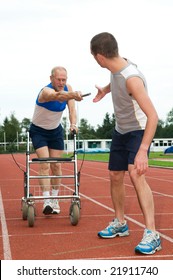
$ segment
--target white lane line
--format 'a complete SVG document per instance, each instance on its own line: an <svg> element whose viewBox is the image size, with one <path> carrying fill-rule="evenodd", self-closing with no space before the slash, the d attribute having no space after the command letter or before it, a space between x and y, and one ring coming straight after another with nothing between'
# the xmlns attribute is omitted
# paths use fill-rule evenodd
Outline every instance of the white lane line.
<svg viewBox="0 0 173 280"><path fill-rule="evenodd" d="M1 190L0 188L0 216L1 220L2 234L3 251L4 256L4 260L12 260L10 244L9 239L8 231L7 227L5 214L4 209L2 197Z"/></svg>

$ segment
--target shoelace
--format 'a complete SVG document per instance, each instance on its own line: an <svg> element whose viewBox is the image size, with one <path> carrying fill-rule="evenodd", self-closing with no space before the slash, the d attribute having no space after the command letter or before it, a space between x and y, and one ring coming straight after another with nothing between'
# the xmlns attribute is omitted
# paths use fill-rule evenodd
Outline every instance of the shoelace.
<svg viewBox="0 0 173 280"><path fill-rule="evenodd" d="M154 241L155 242L157 242L157 238L155 233L148 233L150 234L145 233L143 238L142 241L144 243L150 243Z"/></svg>
<svg viewBox="0 0 173 280"><path fill-rule="evenodd" d="M109 224L107 228L111 227L109 226L118 227L123 226L123 224L122 224L118 221L116 219L111 222ZM124 223L124 225L125 225L125 224Z"/></svg>

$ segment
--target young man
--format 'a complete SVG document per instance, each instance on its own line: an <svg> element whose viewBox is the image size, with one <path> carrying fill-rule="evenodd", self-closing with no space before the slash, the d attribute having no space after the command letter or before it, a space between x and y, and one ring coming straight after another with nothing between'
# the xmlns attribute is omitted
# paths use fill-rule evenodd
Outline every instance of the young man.
<svg viewBox="0 0 173 280"><path fill-rule="evenodd" d="M37 154L38 158L56 157L56 158L61 156L64 149L64 140L63 129L61 125L61 120L63 112L68 104L69 111L70 127L71 130L77 130L76 123L76 119L75 100L80 101L83 99L81 93L82 92L73 91L71 86L67 82L67 70L63 67L59 66L52 69L50 79L51 83L44 87L40 92L36 100L35 108L30 129L30 136ZM43 196L50 196L50 186L52 186L51 195L53 196L57 196L60 183L60 179L52 178L54 179L45 179L41 178L39 182L43 192ZM43 163L40 164L39 175L49 175L50 167L53 175L61 175L61 163ZM57 214L60 213L60 209L59 204L57 199L44 199L43 212L45 215L53 213Z"/></svg>
<svg viewBox="0 0 173 280"><path fill-rule="evenodd" d="M98 233L98 236L104 238L112 238L118 235L123 236L129 235L129 231L127 223L124 219L124 211L125 189L123 181L125 173L128 170L131 181L135 189L141 210L143 214L146 227L144 231L143 239L135 248L135 252L146 254L152 254L161 249L161 243L159 235L155 230L154 205L152 193L150 188L146 181L145 176L148 166L148 151L156 130L158 119L157 113L147 93L147 89L146 80L135 64L124 58L119 55L118 46L117 42L112 34L105 32L93 37L90 44L92 54L97 62L101 67L106 68L111 72L111 79L109 84L102 88L96 86L98 92L93 101L96 102L100 101L107 93L111 92L116 122L116 126L113 135L110 153L109 168L112 200L115 211L115 219L103 230Z"/></svg>

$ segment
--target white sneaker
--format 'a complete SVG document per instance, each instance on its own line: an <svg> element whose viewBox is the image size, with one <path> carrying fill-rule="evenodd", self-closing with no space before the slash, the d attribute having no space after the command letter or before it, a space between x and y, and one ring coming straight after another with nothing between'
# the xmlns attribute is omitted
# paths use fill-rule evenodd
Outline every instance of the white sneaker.
<svg viewBox="0 0 173 280"><path fill-rule="evenodd" d="M52 199L52 214L59 214L60 212L60 208L58 199Z"/></svg>
<svg viewBox="0 0 173 280"><path fill-rule="evenodd" d="M51 199L45 199L44 201L43 210L43 214L47 215L51 214L53 210L51 201L49 200Z"/></svg>

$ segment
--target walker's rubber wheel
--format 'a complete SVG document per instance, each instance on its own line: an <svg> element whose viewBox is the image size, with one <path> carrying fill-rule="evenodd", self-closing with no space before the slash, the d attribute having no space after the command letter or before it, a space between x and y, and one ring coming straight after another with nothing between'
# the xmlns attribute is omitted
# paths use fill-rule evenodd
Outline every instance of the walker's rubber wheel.
<svg viewBox="0 0 173 280"><path fill-rule="evenodd" d="M29 205L28 208L28 213L27 217L28 221L28 225L29 227L33 227L34 226L35 216L35 210L33 205Z"/></svg>
<svg viewBox="0 0 173 280"><path fill-rule="evenodd" d="M80 210L78 204L78 203L75 202L71 204L70 209L70 218L71 224L75 226L76 225L77 225L79 220L80 214Z"/></svg>
<svg viewBox="0 0 173 280"><path fill-rule="evenodd" d="M27 220L28 212L28 205L26 201L22 200L22 216L23 220Z"/></svg>

